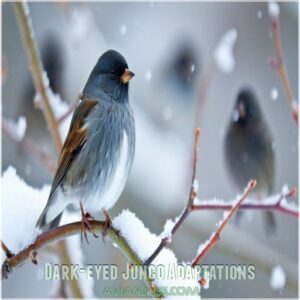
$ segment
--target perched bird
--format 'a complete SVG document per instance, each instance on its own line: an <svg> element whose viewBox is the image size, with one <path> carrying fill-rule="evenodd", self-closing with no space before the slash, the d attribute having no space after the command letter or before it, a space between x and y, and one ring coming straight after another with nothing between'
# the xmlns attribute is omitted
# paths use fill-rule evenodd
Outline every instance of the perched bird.
<svg viewBox="0 0 300 300"><path fill-rule="evenodd" d="M67 136L60 154L57 170L54 177L48 201L36 225L40 229L46 231L59 225L63 211L69 204L73 204L77 208L81 207L82 221L82 235L87 241L86 229L94 233L93 229L89 221L93 219L89 213L104 211L107 227L111 222L107 210L114 206L124 188L132 165L135 149L135 128L134 117L129 102L129 81L134 75L128 68L127 63L122 55L113 50L109 50L100 57L92 71L82 92L81 100L75 110Z"/></svg>
<svg viewBox="0 0 300 300"><path fill-rule="evenodd" d="M254 196L258 199L263 199L272 192L274 180L274 151L272 147L272 138L268 127L265 121L256 96L252 90L248 88L242 88L238 94L236 102L233 111L232 117L229 124L225 138L225 161L231 178L240 192L244 190L250 180L257 179L257 185L253 192ZM273 234L276 228L274 216L272 212L266 212L265 221L266 219L266 234ZM241 215L239 210L238 220Z"/></svg>

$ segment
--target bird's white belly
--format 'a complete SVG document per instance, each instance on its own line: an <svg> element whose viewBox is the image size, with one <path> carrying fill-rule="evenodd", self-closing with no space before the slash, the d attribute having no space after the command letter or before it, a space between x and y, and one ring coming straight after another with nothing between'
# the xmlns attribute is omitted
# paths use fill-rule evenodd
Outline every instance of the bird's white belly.
<svg viewBox="0 0 300 300"><path fill-rule="evenodd" d="M111 179L108 183L104 190L99 190L98 186L102 186L96 184L92 189L90 194L84 202L84 209L89 212L98 212L102 209L107 210L114 206L114 205L120 196L123 190L126 183L129 171L130 166L129 159L129 149L128 138L126 132L124 131L123 139L119 157L116 169Z"/></svg>

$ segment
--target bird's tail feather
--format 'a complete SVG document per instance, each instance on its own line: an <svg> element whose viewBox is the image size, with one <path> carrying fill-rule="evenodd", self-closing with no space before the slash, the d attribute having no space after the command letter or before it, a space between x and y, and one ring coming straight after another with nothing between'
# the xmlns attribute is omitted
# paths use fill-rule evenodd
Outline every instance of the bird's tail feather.
<svg viewBox="0 0 300 300"><path fill-rule="evenodd" d="M62 217L63 212L62 212L56 216L53 220L47 223L46 221L46 217L48 209L48 206L46 206L46 207L42 213L36 224L37 229L43 232L43 233L55 228L58 227L59 224Z"/></svg>

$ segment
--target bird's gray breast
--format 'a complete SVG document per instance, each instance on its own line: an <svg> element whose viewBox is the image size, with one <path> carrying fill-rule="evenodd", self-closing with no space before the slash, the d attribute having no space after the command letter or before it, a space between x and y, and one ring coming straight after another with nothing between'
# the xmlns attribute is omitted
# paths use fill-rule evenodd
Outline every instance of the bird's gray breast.
<svg viewBox="0 0 300 300"><path fill-rule="evenodd" d="M135 129L133 116L128 104L114 103L99 103L99 107L87 118L87 140L76 160L72 166L73 172L73 178L72 182L73 188L76 198L83 203L87 211L92 211L111 208L119 197L123 190L129 174L134 156L135 142Z"/></svg>

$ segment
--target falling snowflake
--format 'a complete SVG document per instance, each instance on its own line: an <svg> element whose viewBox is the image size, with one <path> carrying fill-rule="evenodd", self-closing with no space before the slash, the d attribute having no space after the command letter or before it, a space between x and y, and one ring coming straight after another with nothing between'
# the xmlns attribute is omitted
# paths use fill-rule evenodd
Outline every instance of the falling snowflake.
<svg viewBox="0 0 300 300"><path fill-rule="evenodd" d="M260 10L258 11L257 12L257 18L260 19L262 18L262 11Z"/></svg>
<svg viewBox="0 0 300 300"><path fill-rule="evenodd" d="M120 33L121 35L125 35L127 33L127 29L126 24L125 26L124 24L120 26Z"/></svg>
<svg viewBox="0 0 300 300"><path fill-rule="evenodd" d="M152 72L149 70L147 70L145 74L145 79L146 81L150 81L152 78Z"/></svg>
<svg viewBox="0 0 300 300"><path fill-rule="evenodd" d="M270 95L272 100L275 101L278 99L278 90L276 88L272 88L271 91Z"/></svg>

